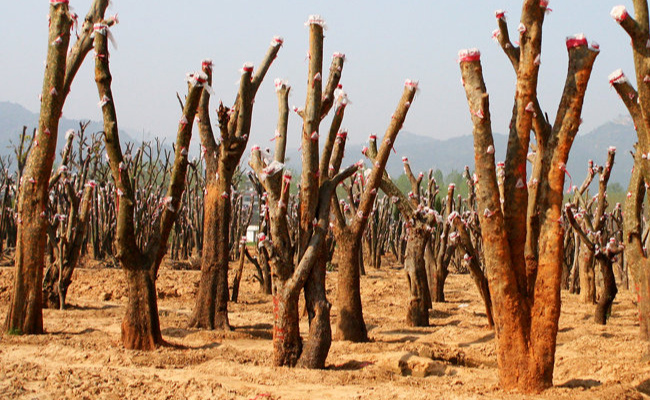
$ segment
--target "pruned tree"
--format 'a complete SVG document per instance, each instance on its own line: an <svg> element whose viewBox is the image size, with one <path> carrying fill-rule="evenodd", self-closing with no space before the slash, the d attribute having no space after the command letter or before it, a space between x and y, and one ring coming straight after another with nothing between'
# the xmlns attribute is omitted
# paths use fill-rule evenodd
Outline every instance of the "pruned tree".
<svg viewBox="0 0 650 400"><path fill-rule="evenodd" d="M339 312L339 317L337 325L337 339L342 340L349 340L355 342L364 342L368 341L367 329L363 318L360 283L362 241L362 237L372 213L378 190L385 172L385 168L393 146L406 118L417 89L417 83L409 80L406 83L401 97L382 140L381 146L374 157L372 169L368 175L367 180L360 195L360 200L351 218L345 218L335 194L332 200L335 219L334 233L339 255L339 272L337 286L337 305ZM333 158L330 164L330 177L339 171L343 155L343 147L345 143L345 135L340 135L334 142ZM325 165L321 162L321 174L327 174ZM372 135L370 140L376 145L376 136ZM351 204L355 202L351 198Z"/></svg>
<svg viewBox="0 0 650 400"><path fill-rule="evenodd" d="M524 0L519 28L519 47L510 42L504 11L496 11L499 28L495 34L514 68L517 76L516 91L504 168L503 203L501 202L496 169L488 96L483 77L479 50L461 50L459 59L463 85L466 93L473 126L478 205L486 267L494 309L500 386L508 390L516 388L524 392L538 392L552 385L555 352L560 310L560 289L564 231L561 223L564 180L569 152L580 123L580 116L587 85L598 51L597 47L590 47L583 35L570 36L566 42L569 58L568 72L554 124L545 117L537 99L538 74L540 69L542 28L549 1ZM531 178L527 183L526 161L531 139L531 130L535 133L536 155Z"/></svg>
<svg viewBox="0 0 650 400"><path fill-rule="evenodd" d="M573 261L571 270L567 277L569 286L570 293L579 293L581 284L577 280L582 279L580 271L581 262L580 257L580 238L578 233L571 229L567 231L567 235L573 236ZM599 169L594 164L593 160L589 160L588 163L587 174L583 182L577 190L574 190L574 196L573 203L576 207L580 205L584 206L586 202L583 196L586 193L588 193L588 189ZM583 302L586 302L583 297ZM584 296L587 297L586 292Z"/></svg>
<svg viewBox="0 0 650 400"><path fill-rule="evenodd" d="M432 302L445 302L444 289L446 279L449 273L449 265L456 250L458 243L458 234L452 224L454 218L460 215L454 208L454 198L455 184L451 182L448 186L447 194L444 201L444 210L441 216L443 223L436 224L435 229L430 230L432 236L426 245L425 250L425 267L427 271L427 278ZM405 163L405 171L408 167L407 175L413 184L415 180L409 168ZM435 197L434 195L428 203L432 204ZM431 186L430 180L427 186ZM443 222L448 219L447 223Z"/></svg>
<svg viewBox="0 0 650 400"><path fill-rule="evenodd" d="M428 311L432 306L425 263L425 247L430 238L430 233L433 225L437 223L437 213L428 207L422 207L419 203L419 188L420 182L416 182L417 190L411 191L408 197L396 186L385 172L381 178L380 189L391 198L391 202L395 204L405 221L406 239L405 246L404 267L409 287L410 296L406 314L406 323L410 326L429 326L429 315ZM376 140L371 136L368 148L365 154L372 162L376 164L378 154ZM406 87L410 86L416 88L417 84L407 80ZM408 159L404 157L403 162L408 165Z"/></svg>
<svg viewBox="0 0 650 400"><path fill-rule="evenodd" d="M590 231L586 231L580 223L576 219L570 204L565 205L567 219L575 231L581 238L582 244L587 250L593 254L592 258L600 267L603 278L603 289L599 298L595 312L595 320L597 324L605 325L610 315L613 302L618 291L614 274L613 267L614 258L623 251L624 247L618 244L615 238L608 239L606 244L602 243L607 236L599 231L595 234Z"/></svg>
<svg viewBox="0 0 650 400"><path fill-rule="evenodd" d="M89 123L80 123L80 129L76 135L73 129L67 132L66 143L63 152L61 165L50 179L50 198L54 201L50 204L48 217L49 225L47 229L49 262L44 275L43 286L44 307L64 309L68 289L72 281L72 275L82 254L83 247L85 242L86 230L90 217L92 201L96 185L95 181L87 181L89 165L93 158L97 157L98 146L95 142L88 146L85 130ZM73 154L73 140L78 137L77 153ZM75 155L79 158L76 164L73 159ZM83 152L85 147L89 148L87 152Z"/></svg>
<svg viewBox="0 0 650 400"><path fill-rule="evenodd" d="M649 79L648 61L650 57L650 51L647 46L648 34L650 27L649 13L647 0L633 0L635 16L631 16L624 6L617 6L612 9L611 15L631 37L636 79L638 86L635 90L621 70L619 70L610 75L609 79L626 106L634 122L638 137L638 142L634 156L634 165L625 203L624 238L625 258L632 273L638 298L640 333L643 340L650 341L650 261L645 250L646 245L642 221L642 211L646 190L645 184L650 183L650 169L648 158L650 151L650 87L647 83Z"/></svg>
<svg viewBox="0 0 650 400"><path fill-rule="evenodd" d="M92 48L93 25L103 19L108 0L94 0L82 26L78 39L72 47L69 46L73 23L77 16L69 11L68 0L49 0L49 19L48 47L41 99L41 106L38 127L33 140L33 145L27 159L20 184L17 215L18 226L14 284L6 321L6 330L13 333L38 334L43 332L42 301L42 284L46 243L46 209L48 201L49 180L55 156L59 121L66 98L73 80L85 57Z"/></svg>
<svg viewBox="0 0 650 400"><path fill-rule="evenodd" d="M325 91L322 87L323 34L324 22L319 16L314 15L309 17L309 66L307 95L305 109L296 110L303 120L301 144L302 156L302 173L300 189L300 204L298 212L300 229L296 243L292 241L292 228L287 218L292 209L289 204L291 172L284 169L287 131L289 85L284 81L276 80L276 88L279 100L279 119L273 158L264 159L258 145L252 148L250 164L268 195L270 235L260 241L268 252L272 273L274 320L273 337L275 365L302 366L310 368L323 368L331 342L331 330L329 318L330 305L325 296L325 264L318 264L324 250L325 237L329 228L330 202L336 186L359 168L356 164L331 177L320 173L318 148L319 138L319 126L322 119L335 104L334 91L337 87L344 58L343 54L335 54ZM310 318L309 341L304 350L298 326L298 299L300 291L305 286L306 307ZM321 160L327 170L332 158L332 145L336 138L337 129L330 129Z"/></svg>
<svg viewBox="0 0 650 400"><path fill-rule="evenodd" d="M188 92L178 130L173 165L166 195L159 204L161 210L154 220L149 219L148 223L152 226L153 234L144 248L138 245L135 226L136 200L135 188L130 177L130 170L124 159L119 139L116 111L111 88L112 79L109 66L108 40L109 28L116 20L107 20L95 25L94 45L96 54L95 61L95 77L103 116L105 145L109 160L111 173L115 187L115 201L117 205L116 246L116 257L125 272L129 295L124 318L121 325L121 342L127 349L150 350L164 343L160 328L157 304L156 281L159 267L166 253L169 235L177 215L184 186L188 162L187 158L193 123L202 93L207 85L207 77L202 71L188 76Z"/></svg>
<svg viewBox="0 0 650 400"><path fill-rule="evenodd" d="M242 69L238 94L234 106L230 109L220 104L218 111L220 139L216 138L212 129L208 110L210 98L210 92L204 92L199 107L199 132L206 165L206 176L204 202L203 250L202 257L201 276L194 309L189 325L196 328L230 330L227 305L229 296L228 285L228 266L230 251L231 202L233 177L247 144L250 133L254 101L257 92L267 72L278 53L283 42L282 38L275 36L256 73L252 63L245 63ZM212 78L212 60L203 60L203 72L207 75L209 84ZM239 238L232 238L235 244Z"/></svg>
<svg viewBox="0 0 650 400"><path fill-rule="evenodd" d="M589 203L577 208L579 221L579 225L571 225L579 238L576 248L578 263L578 272L580 280L580 297L582 302L588 304L596 304L596 271L595 267L597 263L602 266L601 262L596 260L596 256L600 249L605 247L609 235L606 231L606 210L608 205L606 197L608 182L614 162L616 148L609 147L606 164L601 168L591 168L592 171L596 169L600 174L598 192ZM586 179L583 185L591 180L589 176L593 176L593 171ZM589 240L585 241L586 236Z"/></svg>

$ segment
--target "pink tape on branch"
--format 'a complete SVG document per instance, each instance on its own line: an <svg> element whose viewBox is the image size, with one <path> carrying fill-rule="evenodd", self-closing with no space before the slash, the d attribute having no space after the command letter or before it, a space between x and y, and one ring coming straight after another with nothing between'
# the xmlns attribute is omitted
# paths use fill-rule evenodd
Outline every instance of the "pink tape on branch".
<svg viewBox="0 0 650 400"><path fill-rule="evenodd" d="M306 26L311 25L318 25L322 27L324 31L325 30L327 29L325 21L320 15L310 15L307 22L305 24Z"/></svg>
<svg viewBox="0 0 650 400"><path fill-rule="evenodd" d="M608 77L609 83L612 85L620 83L624 83L628 81L622 69L618 69L610 74Z"/></svg>
<svg viewBox="0 0 650 400"><path fill-rule="evenodd" d="M248 62L244 64L241 70L242 73L248 72L252 72L254 68L254 66L252 63Z"/></svg>
<svg viewBox="0 0 650 400"><path fill-rule="evenodd" d="M64 4L69 4L69 0L50 0L49 3L54 6Z"/></svg>
<svg viewBox="0 0 650 400"><path fill-rule="evenodd" d="M626 19L629 15L624 5L620 5L613 7L613 8L610 13L611 16L619 23L620 23Z"/></svg>
<svg viewBox="0 0 650 400"><path fill-rule="evenodd" d="M587 40L584 34L580 33L573 36L569 37L566 38L566 43L567 49L576 48L574 47L583 46L587 46L588 44Z"/></svg>
<svg viewBox="0 0 650 400"><path fill-rule="evenodd" d="M207 70L212 70L213 65L213 61L210 59L206 59L202 60L202 69Z"/></svg>
<svg viewBox="0 0 650 400"><path fill-rule="evenodd" d="M476 48L471 48L473 49L464 49L459 51L458 56L458 62L467 62L480 61L480 57L481 55L480 51Z"/></svg>
<svg viewBox="0 0 650 400"><path fill-rule="evenodd" d="M272 39L271 44L273 46L280 46L282 45L284 40L283 38L279 36L276 36Z"/></svg>
<svg viewBox="0 0 650 400"><path fill-rule="evenodd" d="M418 89L418 86L419 82L414 80L408 79L405 82L405 87L412 88L416 90Z"/></svg>
<svg viewBox="0 0 650 400"><path fill-rule="evenodd" d="M505 13L506 15L506 11L504 10L496 10L495 13L495 17L496 19L500 19L505 21L506 20Z"/></svg>
<svg viewBox="0 0 650 400"><path fill-rule="evenodd" d="M370 136L369 134L369 140L372 141L376 141L377 137L375 134L371 134Z"/></svg>

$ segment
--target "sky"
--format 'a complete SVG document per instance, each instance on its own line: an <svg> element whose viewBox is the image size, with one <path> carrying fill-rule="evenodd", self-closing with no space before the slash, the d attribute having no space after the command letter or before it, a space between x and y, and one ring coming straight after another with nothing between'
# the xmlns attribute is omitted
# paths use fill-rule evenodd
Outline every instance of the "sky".
<svg viewBox="0 0 650 400"><path fill-rule="evenodd" d="M307 75L308 28L304 24L310 14L320 14L326 21L323 70L327 71L333 52L346 53L341 82L351 101L343 124L353 142L362 142L372 133L383 134L401 94L405 79L418 80L420 89L403 127L406 131L439 139L471 134L471 121L456 59L459 49L479 47L491 105L492 125L494 132L507 132L514 93L515 75L509 62L491 36L496 26L494 10L506 9L511 33L514 41L521 11L521 1L507 0L380 0L370 1L354 0L300 1L278 0L228 1L114 0L106 15L118 14L120 23L111 30L119 47L111 52L112 85L120 129L126 130L136 139L166 138L167 143L174 141L180 113L176 92L183 96L186 92L185 73L199 70L202 58L214 60L213 89L226 105L232 105L238 88L239 70L245 61L258 65L275 34L284 37L284 44L257 94L249 146L254 143L269 146L277 120L277 101L273 85L274 78L287 78L293 87L289 105L304 106ZM551 12L545 20L538 95L542 107L553 121L563 88L567 67L566 36L581 33L600 44L601 51L593 71L584 106L581 133L585 133L627 112L615 92L608 84L608 75L620 67L633 78L633 65L629 38L608 14L612 7L621 3L633 10L630 0L564 0L550 2ZM47 16L49 4L46 0L4 1L0 18L0 101L13 101L37 113L47 47ZM66 118L101 120L92 57L88 57L76 78L64 108ZM301 125L299 116L291 114L289 129L289 147L297 147ZM71 0L70 5L83 19L91 1ZM216 122L216 98L211 103L212 121Z"/></svg>

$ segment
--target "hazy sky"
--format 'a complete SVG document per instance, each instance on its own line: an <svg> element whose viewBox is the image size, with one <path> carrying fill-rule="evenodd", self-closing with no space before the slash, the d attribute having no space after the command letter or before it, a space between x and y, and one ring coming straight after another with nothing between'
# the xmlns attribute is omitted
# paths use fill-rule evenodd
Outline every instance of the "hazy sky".
<svg viewBox="0 0 650 400"><path fill-rule="evenodd" d="M118 13L120 22L112 31L118 45L111 55L113 89L120 127L138 138L145 134L174 138L180 114L176 93L186 94L185 73L199 69L202 58L214 59L214 89L218 98L231 105L237 90L238 70L246 60L258 64L274 35L284 36L285 43L258 93L254 111L251 142L267 145L274 132L277 115L277 103L272 80L277 77L288 79L293 87L289 105L304 106L308 29L303 25L309 14L321 14L327 23L324 71L328 67L332 52L344 52L347 57L341 81L352 102L346 112L344 124L354 142L361 142L372 132L383 134L407 78L419 80L421 90L410 110L404 130L441 139L471 133L471 125L456 58L459 49L477 47L481 50L485 77L490 96L494 131L506 133L514 92L514 73L508 61L491 37L496 25L494 10L506 9L513 38L520 17L521 1L508 0L308 1L261 0L257 1L225 1L115 0L107 15ZM631 1L611 0L562 0L549 3L554 12L547 16L544 31L539 97L543 108L553 120L566 75L567 61L565 36L581 32L601 45L601 51L592 75L583 112L582 134L627 111L609 86L607 76L618 67L633 76L632 58L628 37L608 14L614 5L623 4L632 9ZM47 0L25 0L5 2L0 18L0 99L19 103L38 113L47 40ZM101 120L91 58L88 57L73 86L64 109L67 118ZM293 113L290 117L289 141L297 144L300 128L299 117ZM71 5L82 18L86 14L90 1L71 0Z"/></svg>

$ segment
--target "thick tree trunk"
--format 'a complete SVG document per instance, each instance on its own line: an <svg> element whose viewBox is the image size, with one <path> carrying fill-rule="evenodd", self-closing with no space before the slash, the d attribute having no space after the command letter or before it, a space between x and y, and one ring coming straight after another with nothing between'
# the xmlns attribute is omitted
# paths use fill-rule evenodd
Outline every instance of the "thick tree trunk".
<svg viewBox="0 0 650 400"><path fill-rule="evenodd" d="M580 301L586 304L594 304L596 301L595 268L595 259L594 252L588 248L585 244L581 244L579 248L580 253L579 258L579 268L580 290Z"/></svg>
<svg viewBox="0 0 650 400"><path fill-rule="evenodd" d="M240 283L243 271L245 255L245 249L242 247L246 245L245 241L244 243L240 244L239 261L238 267L235 274L233 281L231 300L233 302L237 302L238 298Z"/></svg>
<svg viewBox="0 0 650 400"><path fill-rule="evenodd" d="M11 334L43 334L42 299L42 290L44 251L46 244L45 235L41 233L40 225L43 223L37 215L32 224L19 227L19 239L17 243L14 282L14 287L7 316L7 331ZM44 250L39 252L27 252L22 249L35 249L36 247ZM38 225L35 227L30 225Z"/></svg>
<svg viewBox="0 0 650 400"><path fill-rule="evenodd" d="M283 290L276 288L277 292L273 297L273 312L274 316L273 337L274 357L273 362L275 366L287 366L292 367L296 365L302 352L302 341L299 330L298 295L292 296L288 295L284 295Z"/></svg>
<svg viewBox="0 0 650 400"><path fill-rule="evenodd" d="M203 252L201 273L194 311L189 326L201 329L210 329L231 330L228 319L227 311L228 291L227 269L228 265L228 220L224 212L224 208L230 205L229 199L222 198L218 185L214 183L207 187L204 203L204 225ZM226 232L226 237L221 236Z"/></svg>
<svg viewBox="0 0 650 400"><path fill-rule="evenodd" d="M219 216L216 247L217 245L217 279L216 294L215 317L215 329L224 330L228 331L232 329L229 323L227 306L229 298L228 279L229 255L229 225L231 218L231 204L230 200L232 179L232 174L226 173L222 167L220 169L226 177L224 187L219 187L220 193L228 193L228 198L222 194L217 197L217 215Z"/></svg>
<svg viewBox="0 0 650 400"><path fill-rule="evenodd" d="M326 294L325 281L326 277L327 251L325 240L320 244L318 260L312 269L304 287L306 306L309 317L309 336L300 359L299 366L312 369L321 369L325 367L325 361L331 345L332 337L330 317L330 313L331 305L327 299Z"/></svg>
<svg viewBox="0 0 650 400"><path fill-rule="evenodd" d="M165 343L161 335L157 304L157 297L155 281L155 277L149 266L149 262L145 262L145 266L133 268L129 267L125 269L126 278L129 290L126 311L121 327L121 337L123 345L128 349L147 350L151 350Z"/></svg>
<svg viewBox="0 0 650 400"><path fill-rule="evenodd" d="M354 342L368 342L367 329L363 317L360 287L359 256L361 241L355 238L354 234L350 232L346 232L337 237L339 268L339 272L337 288L337 305L339 312L339 318L337 324L336 340L348 340Z"/></svg>
<svg viewBox="0 0 650 400"><path fill-rule="evenodd" d="M650 341L650 277L648 272L650 269L646 258L643 262L643 273L642 271L640 282L636 282L637 301L639 309L639 313L640 335L643 340Z"/></svg>
<svg viewBox="0 0 650 400"><path fill-rule="evenodd" d="M301 355L298 366L311 369L321 369L325 368L325 363L332 341L332 334L330 320L330 315L331 305L323 296L319 296L321 299L316 302L311 306L314 314L311 321L309 329L309 335L302 354Z"/></svg>
<svg viewBox="0 0 650 400"><path fill-rule="evenodd" d="M617 289L616 283L613 271L613 264L609 257L603 255L603 256L597 258L603 277L603 290L597 304L595 318L596 323L604 325L606 324L611 312L612 305L618 290Z"/></svg>
<svg viewBox="0 0 650 400"><path fill-rule="evenodd" d="M50 5L48 47L42 94L39 124L35 139L35 144L29 153L23 175L18 183L21 187L18 196L17 225L18 229L15 261L14 284L6 321L6 331L15 334L43 334L42 307L42 286L46 241L46 210L48 199L48 184L55 153L59 120L65 99L64 88L66 65L66 57L70 36L69 32L71 24L67 5Z"/></svg>
<svg viewBox="0 0 650 400"><path fill-rule="evenodd" d="M407 242L404 266L407 276L409 286L410 296L407 312L406 320L407 326L429 326L428 311L430 307L430 296L429 292L424 259L424 253L427 237L426 239L427 232L423 227L415 226L411 228Z"/></svg>
<svg viewBox="0 0 650 400"><path fill-rule="evenodd" d="M425 257L427 268L427 274L432 303L445 303L444 288L445 282L448 275L448 271L447 266L442 263L438 263L432 250L427 245L427 249L425 252Z"/></svg>
<svg viewBox="0 0 650 400"><path fill-rule="evenodd" d="M433 290L431 293L431 299L433 303L442 303L446 302L444 292L444 287L448 273L447 269L442 265L434 264L433 283L432 281Z"/></svg>
<svg viewBox="0 0 650 400"><path fill-rule="evenodd" d="M272 294L272 281L270 267L268 259L264 251L260 251L259 262L262 273L262 277L263 281L261 283L261 287L264 294Z"/></svg>
<svg viewBox="0 0 650 400"><path fill-rule="evenodd" d="M215 329L215 324L214 320L216 300L217 276L216 246L217 230L219 215L217 214L216 199L218 195L216 186L214 184L207 187L207 191L204 200L204 246L201 267L201 273L194 311L189 323L190 327L210 330Z"/></svg>

